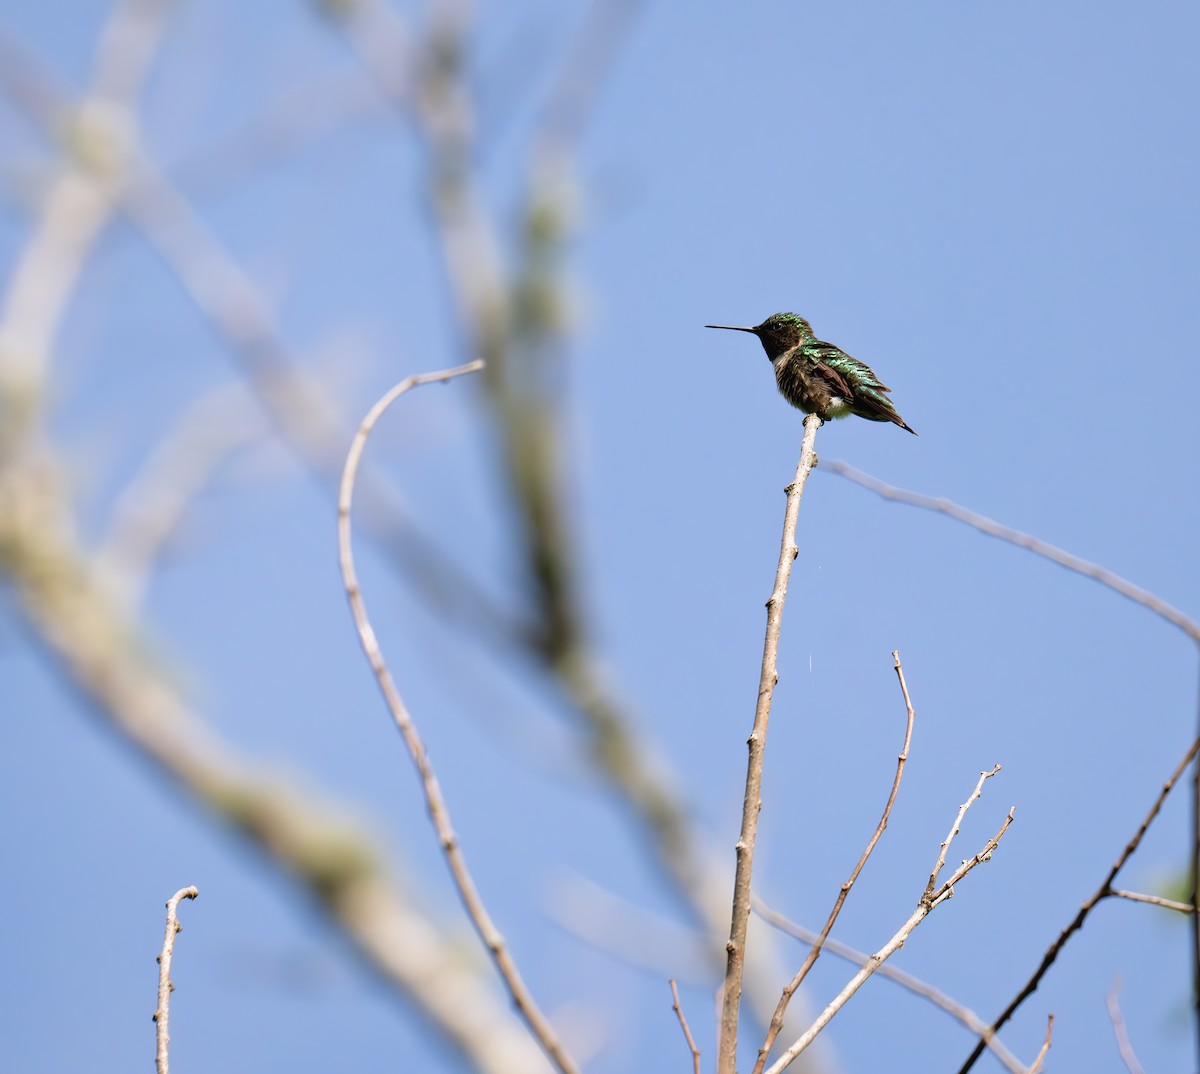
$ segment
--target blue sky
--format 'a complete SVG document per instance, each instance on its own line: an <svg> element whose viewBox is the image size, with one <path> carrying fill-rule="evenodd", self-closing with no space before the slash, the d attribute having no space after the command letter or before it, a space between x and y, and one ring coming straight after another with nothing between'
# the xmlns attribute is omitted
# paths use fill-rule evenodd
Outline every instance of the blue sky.
<svg viewBox="0 0 1200 1074"><path fill-rule="evenodd" d="M576 156L577 230L566 259L571 305L562 372L567 419L562 461L594 640L614 687L674 776L704 838L731 869L764 622L802 418L779 399L758 343L703 324L751 323L788 308L877 371L918 436L853 418L821 428L816 449L907 488L950 498L1107 566L1193 614L1200 608L1195 546L1200 425L1191 412L1200 287L1194 4L697 4L657 2L639 13L598 98ZM892 823L835 930L859 948L877 947L912 910L951 818L982 769L1001 763L955 848L965 858L1017 807L1001 849L916 934L896 961L991 1018L1015 991L1129 838L1196 730L1196 655L1180 632L1095 584L938 517L882 501L818 468L804 497L770 738L756 888L781 911L818 925L878 818L904 728L889 652L901 650L918 717L911 756ZM149 1066L161 903L184 883L202 891L182 912L171 1052L178 1069L354 1069L394 1059L413 1069L457 1070L453 1057L371 979L288 881L148 766L63 681L6 590L0 603L1 791L10 881L1 886L5 1066L28 1072ZM408 125L371 100L368 80L346 39L309 4L180 4L142 95L142 139L264 296L283 339L352 422L397 378L465 358L425 204L425 158ZM555 922L573 885L586 880L654 919L685 920L638 832L579 755L571 717L543 676L441 619L407 576L364 543L359 567L380 638L431 749L482 890L539 997L599 1050L587 1068L602 1073L687 1063L661 968L647 970L585 945ZM262 437L220 467L149 586L143 611L154 655L205 719L246 758L344 805L387 844L404 884L468 944L413 779L356 644L336 571L333 507L287 454ZM50 426L89 542L100 539L122 491L190 405L241 376L219 339L136 228L116 220L96 247L69 305L52 359ZM1148 1071L1194 1066L1185 922L1153 908L1115 901L1102 905L1005 1037L1028 1060L1056 1013L1052 1069L1121 1070L1104 1003L1117 973L1132 1043ZM492 440L480 426L479 385L465 381L404 399L367 449L427 531L494 594L518 595L521 583ZM480 4L470 52L480 125L479 181L507 241L542 103L585 4ZM886 982L872 981L826 1032L828 1069L955 1070L971 1046L961 1028ZM84 90L106 9L7 0L0 23L72 95ZM226 137L283 100L313 112L357 94L369 105L224 183L199 169ZM0 203L0 285L30 238L30 197L55 160L44 137L6 100L0 107L6 197ZM1158 891L1185 866L1187 800L1171 799L1122 881ZM712 980L690 979L683 998L710 1065ZM846 968L824 958L809 981L815 1006L840 989ZM395 9L419 27L417 4Z"/></svg>

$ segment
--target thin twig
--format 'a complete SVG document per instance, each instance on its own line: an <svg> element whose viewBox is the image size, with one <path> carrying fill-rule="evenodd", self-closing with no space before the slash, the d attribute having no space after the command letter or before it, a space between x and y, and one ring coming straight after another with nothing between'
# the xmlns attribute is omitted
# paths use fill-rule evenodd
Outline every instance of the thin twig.
<svg viewBox="0 0 1200 1074"><path fill-rule="evenodd" d="M673 1009L677 1017L692 1057L693 1065L693 1074L700 1074L701 1066L701 1054L696 1044L681 1006L676 980L672 978L669 983L673 999Z"/></svg>
<svg viewBox="0 0 1200 1074"><path fill-rule="evenodd" d="M1154 895L1118 889L1111 889L1109 893L1112 896L1127 899L1133 901L1155 905L1167 909L1187 914L1195 914L1195 909L1192 904Z"/></svg>
<svg viewBox="0 0 1200 1074"><path fill-rule="evenodd" d="M1043 1043L1039 1052L1029 1070L1029 1074L1042 1074L1044 1060L1050 1049L1052 1038L1052 1031L1055 1017L1052 1013L1047 1016L1047 1028Z"/></svg>
<svg viewBox="0 0 1200 1074"><path fill-rule="evenodd" d="M798 553L795 537L800 502L807 478L816 462L813 446L821 420L816 414L810 414L805 417L801 452L793 482L788 486L782 541L773 590L767 602L767 622L754 723L748 742L749 757L741 829L736 848L736 866L718 1046L718 1074L736 1074L738 1026L745 958L746 935L751 906L751 879L758 818L761 807L761 790L765 744L774 688L778 680L777 664L782 615L792 564Z"/></svg>
<svg viewBox="0 0 1200 1074"><path fill-rule="evenodd" d="M997 1060L1012 1074L1028 1074L1028 1067L1017 1058L990 1029L976 1012L930 984L888 963L877 966L876 973L918 996L927 1000L957 1020L971 1032L983 1036ZM819 933L803 927L768 906L756 895L754 901L754 911L771 925L805 944L815 944ZM833 955L862 967L866 965L872 957L828 936L822 947Z"/></svg>
<svg viewBox="0 0 1200 1074"><path fill-rule="evenodd" d="M339 559L344 583L361 646L374 673L388 707L420 777L429 815L462 903L525 1022L549 1058L563 1074L577 1074L577 1067L524 983L504 939L490 917L467 866L443 796L420 735L388 669L368 617L354 566L351 536L351 512L355 479L367 439L382 414L401 396L418 385L445 381L479 371L485 366L482 358L450 369L410 376L385 393L372 407L360 426L349 451L340 484L338 518Z"/></svg>
<svg viewBox="0 0 1200 1074"><path fill-rule="evenodd" d="M944 498L938 498L889 485L839 460L822 464L822 469L843 477L887 499L943 514L988 535L1030 551L1069 570L1089 578L1155 613L1181 630L1200 646L1200 623L1156 595L1107 569L1030 535L1007 526Z"/></svg>
<svg viewBox="0 0 1200 1074"><path fill-rule="evenodd" d="M784 1017L790 1001L819 957L826 941L854 884L886 828L898 791L909 751L915 716L904 675L898 649L892 654L906 709L906 724L904 738L890 792L881 817L873 834L849 877L842 885L833 907L820 933L796 974L784 989L772 1018L754 1067L753 1074L761 1074L772 1046L783 1026Z"/></svg>
<svg viewBox="0 0 1200 1074"><path fill-rule="evenodd" d="M813 1022L768 1070L766 1074L781 1074L813 1041L880 965L904 944L911 933L937 906L954 895L954 886L978 865L989 860L1014 818L1014 809L1010 809L1001 826L976 855L963 861L947 880L935 890L926 889L919 901L916 909L885 945L868 958L867 963L851 979ZM973 793L960 808L947 843L942 845L934 872L935 879L940 872L948 843L957 832L965 812L980 796L984 782L999 770L997 766L989 772L982 772Z"/></svg>
<svg viewBox="0 0 1200 1074"><path fill-rule="evenodd" d="M1081 906L1075 917L1047 949L1038 967L1027 982L991 1025L993 1033L1002 1028L1026 999L1037 989L1041 981L1073 934L1081 929L1087 917L1099 902L1113 894L1112 883L1127 861L1137 849L1146 832L1161 809L1165 799L1200 750L1200 738L1197 738L1162 787L1152 806L1134 835L1109 870L1105 878L1095 891ZM967 1074L982 1053L984 1046L981 1039L957 1073Z"/></svg>
<svg viewBox="0 0 1200 1074"><path fill-rule="evenodd" d="M182 928L177 919L178 905L184 898L192 900L198 897L198 889L193 885L176 892L166 903L167 914L163 946L157 960L159 964L159 978L157 1008L152 1018L156 1024L156 1063L158 1074L168 1074L169 1064L168 1056L169 1036L169 1010L170 994L175 989L170 977L175 939Z"/></svg>
<svg viewBox="0 0 1200 1074"><path fill-rule="evenodd" d="M981 772L980 778L971 796L961 805L958 813L945 841L941 845L939 855L932 871L923 897L927 900L932 898L939 874L944 865L947 852L954 838L959 832L961 824L969 808L981 795L984 782L999 773L1001 767L998 763L992 770Z"/></svg>
<svg viewBox="0 0 1200 1074"><path fill-rule="evenodd" d="M1107 1009L1120 1055L1125 1066L1130 1074L1144 1074L1144 1071L1133 1050L1119 1002L1119 994L1122 986L1121 975L1117 974L1106 999Z"/></svg>

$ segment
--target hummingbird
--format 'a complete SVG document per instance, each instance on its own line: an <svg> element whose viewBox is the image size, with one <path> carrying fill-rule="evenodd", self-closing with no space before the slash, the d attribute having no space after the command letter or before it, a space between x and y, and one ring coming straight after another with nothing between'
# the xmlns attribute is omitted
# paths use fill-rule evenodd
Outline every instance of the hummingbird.
<svg viewBox="0 0 1200 1074"><path fill-rule="evenodd" d="M877 377L871 368L834 345L817 339L808 321L794 312L775 313L754 327L710 325L704 327L753 333L758 337L774 368L777 385L782 395L790 404L806 413L815 413L824 421L853 414L874 421L891 421L916 436L915 430L906 424L887 397L889 390Z"/></svg>

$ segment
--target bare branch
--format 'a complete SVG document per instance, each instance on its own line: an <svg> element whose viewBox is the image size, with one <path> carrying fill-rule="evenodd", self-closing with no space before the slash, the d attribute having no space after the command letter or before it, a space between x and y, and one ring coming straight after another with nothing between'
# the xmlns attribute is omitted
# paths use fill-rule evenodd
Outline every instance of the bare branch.
<svg viewBox="0 0 1200 1074"><path fill-rule="evenodd" d="M503 938L491 918L470 873L439 784L418 731L388 669L366 611L354 565L351 536L351 513L355 479L368 437L382 414L401 396L415 387L434 382L442 382L484 369L484 362L479 359L454 368L407 377L382 396L372 407L362 423L348 453L340 488L338 518L339 554L344 584L361 645L376 677L385 700L420 777L429 815L464 908L486 947L519 1012L548 1056L563 1074L578 1074L577 1068L525 984Z"/></svg>
<svg viewBox="0 0 1200 1074"><path fill-rule="evenodd" d="M1165 897L1119 889L1112 889L1109 894L1116 897L1138 902L1146 903L1186 914L1192 914L1196 912L1192 904L1170 899Z"/></svg>
<svg viewBox="0 0 1200 1074"><path fill-rule="evenodd" d="M904 738L890 792L879 823L848 879L842 885L833 907L817 939L812 943L809 953L793 978L784 989L771 1021L764 1042L760 1047L753 1074L761 1074L773 1043L782 1029L785 1013L793 995L800 986L820 955L822 948L832 929L850 891L886 828L898 791L908 754L915 718L915 714L904 677L899 651L895 650L892 654L906 709L906 724Z"/></svg>
<svg viewBox="0 0 1200 1074"><path fill-rule="evenodd" d="M1115 977L1106 1000L1106 1004L1119 1052L1123 1062L1130 1074L1146 1074L1133 1050L1119 1002L1119 995L1122 985L1120 974Z"/></svg>
<svg viewBox="0 0 1200 1074"><path fill-rule="evenodd" d="M954 838L959 832L960 826L966 813L970 807L981 795L984 782L999 773L1001 767L998 763L992 770L981 772L980 778L972 794L961 806L949 833L941 845L939 855L930 876L924 895L924 899L929 900L933 898L938 876L943 868L947 852Z"/></svg>
<svg viewBox="0 0 1200 1074"><path fill-rule="evenodd" d="M673 999L673 1009L677 1017L693 1060L693 1074L700 1074L701 1066L701 1054L695 1042L680 1004L676 979L671 979L669 983Z"/></svg>
<svg viewBox="0 0 1200 1074"><path fill-rule="evenodd" d="M1181 630L1196 643L1200 645L1200 624L1159 597L1101 566L1088 561L1026 533L1014 529L943 498L937 498L889 485L839 460L826 463L822 468L847 479L887 499L943 514L988 535L1032 552L1069 570L1089 578L1155 613Z"/></svg>
<svg viewBox="0 0 1200 1074"><path fill-rule="evenodd" d="M976 1012L928 983L888 963L877 966L876 974L890 980L916 995L926 999L956 1019L970 1031L983 1037L997 1060L1012 1074L1028 1074L1028 1068L999 1039ZM755 896L754 911L774 927L809 945L816 943L819 934L792 921L768 906ZM864 967L872 957L828 936L822 947L835 956Z"/></svg>
<svg viewBox="0 0 1200 1074"><path fill-rule="evenodd" d="M736 1066L740 1005L745 959L746 934L751 905L751 880L761 793L765 744L774 689L778 680L777 665L782 616L792 565L798 553L795 536L801 498L808 476L816 462L814 450L815 435L822 422L816 414L810 414L805 417L801 452L793 481L786 489L786 502L782 541L772 593L767 601L767 622L754 722L748 745L749 756L740 835L736 847L736 864L732 909L718 1046L718 1074L735 1074Z"/></svg>
<svg viewBox="0 0 1200 1074"><path fill-rule="evenodd" d="M153 1018L156 1024L156 1063L158 1074L168 1074L169 1066L168 1052L169 1040L169 1010L170 994L175 988L170 978L175 938L182 928L177 919L178 906L183 898L193 900L199 896L195 885L178 890L166 903L167 914L163 947L158 957L159 969L158 1002Z"/></svg>
<svg viewBox="0 0 1200 1074"><path fill-rule="evenodd" d="M1036 970L1023 987L990 1026L994 1033L1004 1026L1025 1000L1035 991L1063 948L1073 935L1081 929L1088 916L1099 902L1113 894L1112 883L1125 864L1137 849L1146 832L1158 814L1169 793L1200 750L1200 738L1197 738L1164 784L1149 811L1143 819L1138 829L1111 867L1101 884L1081 906L1075 917L1049 946ZM982 1053L984 1046L982 1042L978 1043L960 1069L958 1074L967 1074Z"/></svg>
<svg viewBox="0 0 1200 1074"><path fill-rule="evenodd" d="M1047 1016L1047 1028L1043 1043L1039 1052L1029 1070L1029 1074L1042 1074L1044 1060L1050 1049L1052 1038L1052 1031L1055 1017L1052 1013Z"/></svg>
<svg viewBox="0 0 1200 1074"><path fill-rule="evenodd" d="M1013 820L1015 810L1011 808L1000 828L976 855L963 861L947 881L934 891L926 890L920 899L916 909L886 944L868 958L867 962L826 1007L812 1024L780 1057L768 1070L766 1074L781 1074L816 1038L825 1027L883 962L902 947L913 930L939 905L954 894L954 886L979 864L989 860ZM982 773L973 793L960 809L946 843L942 845L934 877L940 872L947 846L957 832L964 813L981 794L983 783L998 771L999 765L990 772Z"/></svg>

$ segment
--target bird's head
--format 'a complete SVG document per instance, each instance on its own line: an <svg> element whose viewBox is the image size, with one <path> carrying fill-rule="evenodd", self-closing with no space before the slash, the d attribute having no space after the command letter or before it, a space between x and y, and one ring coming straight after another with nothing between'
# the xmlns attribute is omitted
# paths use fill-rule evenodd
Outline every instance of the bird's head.
<svg viewBox="0 0 1200 1074"><path fill-rule="evenodd" d="M798 344L811 341L815 338L809 322L795 313L784 312L771 315L759 325L750 327L718 325L707 325L708 328L745 331L755 334L761 342L768 357L773 360Z"/></svg>

